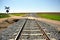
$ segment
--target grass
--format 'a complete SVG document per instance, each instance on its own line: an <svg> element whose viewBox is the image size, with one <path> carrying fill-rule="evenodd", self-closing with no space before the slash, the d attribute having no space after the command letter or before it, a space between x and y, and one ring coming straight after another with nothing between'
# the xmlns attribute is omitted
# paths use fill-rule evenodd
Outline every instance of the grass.
<svg viewBox="0 0 60 40"><path fill-rule="evenodd" d="M1 13L0 14L0 18L5 18L10 17L9 14Z"/></svg>
<svg viewBox="0 0 60 40"><path fill-rule="evenodd" d="M18 16L22 16L26 14L22 13L12 13L9 15Z"/></svg>
<svg viewBox="0 0 60 40"><path fill-rule="evenodd" d="M6 18L12 16L24 16L26 14L22 13L9 13L11 14L0 13L0 18Z"/></svg>
<svg viewBox="0 0 60 40"><path fill-rule="evenodd" d="M36 15L43 18L45 18L55 20L56 20L60 21L60 14L58 13L59 14L50 13L52 14L48 13L50 14L46 13L45 14L43 13L39 14Z"/></svg>

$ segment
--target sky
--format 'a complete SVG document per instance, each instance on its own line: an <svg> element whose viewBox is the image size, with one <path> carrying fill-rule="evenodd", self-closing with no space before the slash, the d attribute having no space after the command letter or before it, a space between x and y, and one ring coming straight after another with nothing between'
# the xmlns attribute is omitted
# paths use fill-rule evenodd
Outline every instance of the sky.
<svg viewBox="0 0 60 40"><path fill-rule="evenodd" d="M60 0L0 0L0 12L5 12L5 6L9 6L10 8L10 12L60 12Z"/></svg>

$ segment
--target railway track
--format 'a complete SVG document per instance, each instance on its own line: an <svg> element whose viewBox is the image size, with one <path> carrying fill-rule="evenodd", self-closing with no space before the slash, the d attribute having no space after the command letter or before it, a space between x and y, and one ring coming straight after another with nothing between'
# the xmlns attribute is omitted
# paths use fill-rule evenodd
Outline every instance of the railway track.
<svg viewBox="0 0 60 40"><path fill-rule="evenodd" d="M19 33L15 39L16 40L51 40L49 36L50 34L49 33L45 28L41 27L39 23L35 20L27 19Z"/></svg>
<svg viewBox="0 0 60 40"><path fill-rule="evenodd" d="M1 40L56 40L48 30L45 26L43 26L40 24L41 22L34 19L22 19L20 20L9 27L0 34L2 35L0 39Z"/></svg>
<svg viewBox="0 0 60 40"><path fill-rule="evenodd" d="M36 16L32 14L28 14L26 18L21 19L17 22L11 25L5 30L1 33L1 35L0 40L56 40L60 39L60 38L59 38L56 36L55 35L56 33L54 28L51 27L53 26L46 24L48 23L45 23L41 21L35 20L36 19L32 18ZM29 16L30 16L30 17L29 18Z"/></svg>
<svg viewBox="0 0 60 40"><path fill-rule="evenodd" d="M37 20L34 20L34 18L33 17L35 17L35 15L32 14L27 14L27 17L23 19L20 19L19 21L12 25L9 28L7 28L8 29L2 32L2 37L0 39L2 39L2 40L55 40L52 36L48 30L48 29L47 30L45 26L43 27L43 26L41 26L41 24L40 24L41 22ZM27 18L27 17L29 17ZM42 23L42 24L44 24ZM40 23L39 22L40 22Z"/></svg>

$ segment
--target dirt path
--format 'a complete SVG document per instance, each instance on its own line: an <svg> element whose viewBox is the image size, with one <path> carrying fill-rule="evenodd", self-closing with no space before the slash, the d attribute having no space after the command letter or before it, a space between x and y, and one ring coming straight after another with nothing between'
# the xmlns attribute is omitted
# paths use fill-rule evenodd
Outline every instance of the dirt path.
<svg viewBox="0 0 60 40"><path fill-rule="evenodd" d="M52 20L43 18L39 18L39 20L44 21L50 23L57 24L55 25L60 25L60 21Z"/></svg>
<svg viewBox="0 0 60 40"><path fill-rule="evenodd" d="M59 25L60 26L60 21L53 20L42 18L35 18L38 20L48 23L56 25ZM8 19L10 20L15 19L21 19L23 17L19 16L13 16L15 17L12 16L8 18L0 18L0 23L5 20ZM29 17L27 18L34 19L34 17L33 17ZM57 28L59 31L60 29L60 27L58 27Z"/></svg>
<svg viewBox="0 0 60 40"><path fill-rule="evenodd" d="M20 19L22 17L20 16L10 16L12 17L4 18L0 18L0 23L5 20L8 19Z"/></svg>
<svg viewBox="0 0 60 40"><path fill-rule="evenodd" d="M0 33L2 30L6 29L9 25L13 24L15 22L13 21L14 19L20 19L21 18L21 16L12 16L8 18L0 18ZM5 20L8 20L8 22L5 21ZM10 22L8 23L8 22Z"/></svg>

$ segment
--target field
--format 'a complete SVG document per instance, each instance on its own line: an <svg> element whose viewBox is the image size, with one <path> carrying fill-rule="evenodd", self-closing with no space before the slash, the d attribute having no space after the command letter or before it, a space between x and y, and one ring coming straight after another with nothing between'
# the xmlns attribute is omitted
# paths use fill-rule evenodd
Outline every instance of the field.
<svg viewBox="0 0 60 40"><path fill-rule="evenodd" d="M12 13L9 15L18 16L22 16L26 14L22 13Z"/></svg>
<svg viewBox="0 0 60 40"><path fill-rule="evenodd" d="M56 20L60 21L60 13L37 13L37 16L40 17L49 19ZM12 13L10 14L0 13L0 18L6 18L12 16L24 16L26 14L24 13Z"/></svg>
<svg viewBox="0 0 60 40"><path fill-rule="evenodd" d="M56 20L60 21L60 13L38 13L37 16L40 17L49 19Z"/></svg>
<svg viewBox="0 0 60 40"><path fill-rule="evenodd" d="M0 18L6 18L11 16L8 14L0 13Z"/></svg>
<svg viewBox="0 0 60 40"><path fill-rule="evenodd" d="M0 13L0 18L6 18L12 16L22 16L26 14L22 13L9 13L11 14Z"/></svg>

